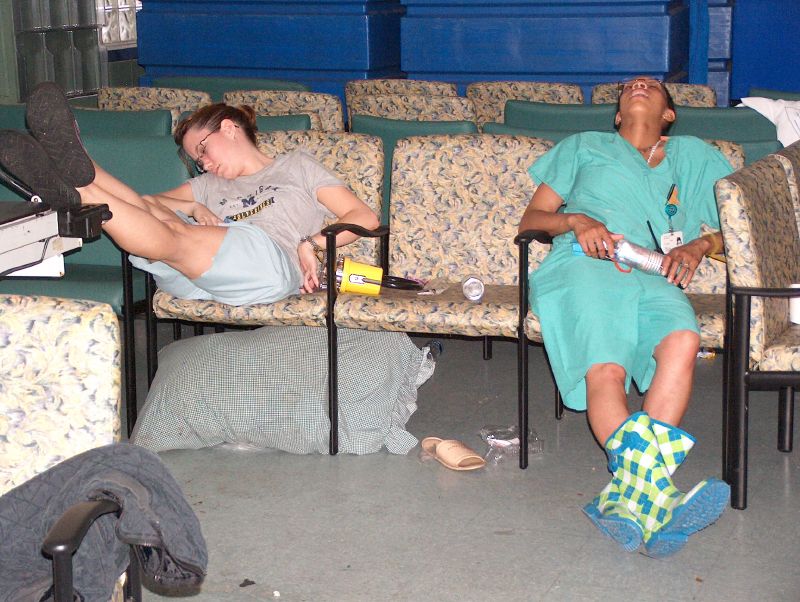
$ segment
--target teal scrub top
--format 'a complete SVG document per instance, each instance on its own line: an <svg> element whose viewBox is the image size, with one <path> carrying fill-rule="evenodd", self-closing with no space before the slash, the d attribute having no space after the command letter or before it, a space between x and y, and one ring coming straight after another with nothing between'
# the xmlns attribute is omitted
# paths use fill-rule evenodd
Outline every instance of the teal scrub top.
<svg viewBox="0 0 800 602"><path fill-rule="evenodd" d="M540 318L545 346L565 405L576 410L586 410L585 373L596 363L618 363L627 370L627 388L633 378L641 392L648 388L655 370L654 347L671 332L687 329L698 332L695 314L683 291L659 276L636 271L622 273L610 262L573 254L574 234L570 231L554 238L552 250L531 277L530 306ZM656 240L671 229L682 232L685 243L700 236L701 223L718 230L719 226L713 183L733 170L721 152L692 136L669 137L664 144L665 159L651 168L639 152L617 133L586 132L567 137L528 169L536 184L546 183L564 200L563 213L583 213L605 224L608 230L649 249L656 249ZM669 219L665 207L673 183L677 190L677 212Z"/></svg>

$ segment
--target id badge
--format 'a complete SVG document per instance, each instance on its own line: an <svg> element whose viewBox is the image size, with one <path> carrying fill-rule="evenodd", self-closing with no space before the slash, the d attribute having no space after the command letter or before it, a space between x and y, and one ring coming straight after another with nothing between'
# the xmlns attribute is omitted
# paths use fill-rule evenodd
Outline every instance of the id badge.
<svg viewBox="0 0 800 602"><path fill-rule="evenodd" d="M660 244L664 254L668 254L673 249L684 244L682 231L678 230L677 231L673 231L662 234Z"/></svg>

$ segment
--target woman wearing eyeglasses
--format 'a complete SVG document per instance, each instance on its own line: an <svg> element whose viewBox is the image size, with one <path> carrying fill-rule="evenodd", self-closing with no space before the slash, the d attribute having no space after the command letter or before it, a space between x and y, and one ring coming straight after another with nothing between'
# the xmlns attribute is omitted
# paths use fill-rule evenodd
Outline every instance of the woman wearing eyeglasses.
<svg viewBox="0 0 800 602"><path fill-rule="evenodd" d="M306 153L296 151L275 157L267 156L256 147L255 114L250 107L231 107L221 103L201 108L179 124L173 137L183 153L203 173L169 192L141 196L95 164L84 152L70 108L61 88L50 82L38 85L28 98L27 120L34 137L18 132L2 132L0 162L52 206L107 203L114 215L103 228L131 257L132 264L154 274L158 287L180 298L214 300L234 305L274 302L298 291L310 292L319 287L317 253L325 248L325 237L319 234L325 219L331 217L372 230L380 224L375 213L349 190L344 183ZM344 232L336 237L337 246L348 244L358 236Z"/></svg>
<svg viewBox="0 0 800 602"><path fill-rule="evenodd" d="M678 552L690 535L714 522L728 504L729 486L718 479L706 479L687 492L678 491L670 478L694 444L694 439L678 427L688 405L700 337L695 314L682 289L689 284L703 256L722 251L722 238L718 232L701 236L701 224L719 230L713 183L733 170L719 151L693 136L666 137L665 133L677 117L673 101L662 83L643 76L621 84L615 133L584 132L565 139L528 169L538 187L521 220L519 230L543 230L554 237L551 251L531 278L531 307L540 319L545 347L566 407L587 412L591 431L607 452L612 480L583 510L600 530L631 552L643 544L647 555L662 557ZM614 245L622 239L666 254L660 274L649 274L612 261ZM632 379L645 395L642 411L630 415L626 394Z"/></svg>

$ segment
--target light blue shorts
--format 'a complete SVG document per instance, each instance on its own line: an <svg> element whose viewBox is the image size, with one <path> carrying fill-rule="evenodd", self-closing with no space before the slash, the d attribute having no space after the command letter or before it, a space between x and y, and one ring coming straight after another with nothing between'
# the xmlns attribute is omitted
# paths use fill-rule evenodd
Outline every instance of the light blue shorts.
<svg viewBox="0 0 800 602"><path fill-rule="evenodd" d="M197 300L211 300L236 306L259 303L271 303L299 292L302 280L299 270L289 259L285 251L258 227L245 223L227 224L228 230L210 268L198 278L192 280L162 261L151 262L146 259L131 255L130 260L135 267L153 274L158 288L178 298Z"/></svg>

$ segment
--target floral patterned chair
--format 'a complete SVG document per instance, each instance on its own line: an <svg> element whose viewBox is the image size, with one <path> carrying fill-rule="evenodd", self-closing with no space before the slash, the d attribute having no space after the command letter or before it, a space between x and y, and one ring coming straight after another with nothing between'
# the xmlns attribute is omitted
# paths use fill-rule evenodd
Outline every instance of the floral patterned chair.
<svg viewBox="0 0 800 602"><path fill-rule="evenodd" d="M3 368L3 378L0 387L0 496L59 463L91 449L117 442L121 440L120 409L121 401L120 340L118 319L110 305L89 301L36 296L0 295L0 364ZM118 587L114 598L121 600L122 587Z"/></svg>
<svg viewBox="0 0 800 602"><path fill-rule="evenodd" d="M145 110L166 109L170 110L172 117L172 127L173 131L183 113L193 111L212 102L210 95L205 92L184 89L172 88L142 87L106 87L98 89L98 108L102 110Z"/></svg>
<svg viewBox="0 0 800 602"><path fill-rule="evenodd" d="M722 261L706 257L699 265L692 281L686 290L688 298L694 308L700 329L702 347L712 349L725 349L726 283L726 264ZM520 302L521 311L519 328L525 334L520 339L518 352L520 365L523 370L521 380L527 390L527 341L543 344L539 318L528 308L528 283L526 278L522 286L524 297ZM529 231L519 235L516 240L519 247L521 273L528 273L528 268L535 270L549 252L549 237ZM740 144L722 140L706 140L723 153L736 171L744 166L744 152ZM563 401L555 384L555 414L557 420L563 416Z"/></svg>
<svg viewBox="0 0 800 602"><path fill-rule="evenodd" d="M303 148L344 181L357 196L380 215L381 207L384 161L381 141L378 137L340 132L310 131L281 131L258 133L259 148L268 154L275 155ZM152 308L156 318L204 323L251 326L282 325L300 325L326 327L328 323L328 302L326 290L308 294L296 294L275 303L234 306L216 302L179 299L159 289L153 296ZM374 238L362 238L345 247L347 255L360 262L375 264L379 261ZM148 352L155 358L157 346L155 332L148 334ZM336 453L336 436L331 437L331 454Z"/></svg>
<svg viewBox="0 0 800 602"><path fill-rule="evenodd" d="M705 107L715 107L717 103L716 93L710 86L699 84L677 83L664 83L673 99L676 106ZM599 84L593 87L591 97L591 104L616 104L619 96L618 82Z"/></svg>
<svg viewBox="0 0 800 602"><path fill-rule="evenodd" d="M528 137L479 134L418 136L401 139L395 148L392 181L391 230L383 258L384 270L396 276L438 281L436 294L421 295L416 292L385 289L377 296L342 293L337 296L333 311L337 327L422 333L442 333L475 337L517 337L519 302L517 259L512 239L522 214L535 189L526 169L552 146L551 142ZM482 302L474 303L466 299L461 288L461 279L472 274L478 275L486 285ZM519 406L520 413L527 415L527 407ZM526 463L527 456L522 454L520 460Z"/></svg>
<svg viewBox="0 0 800 602"><path fill-rule="evenodd" d="M789 146L773 154L773 156L781 162L787 174L788 186L794 202L795 208L795 215L799 231L800 229L800 142L795 142Z"/></svg>
<svg viewBox="0 0 800 602"><path fill-rule="evenodd" d="M234 91L226 92L223 96L223 102L232 105L250 105L258 115L270 116L296 114L308 114L311 120L311 129L332 132L344 132L344 123L341 102L337 96L323 93L285 90L255 90L251 91Z"/></svg>
<svg viewBox="0 0 800 602"><path fill-rule="evenodd" d="M351 114L349 108L354 97L367 95L398 94L403 94L433 96L458 96L457 85L448 82L406 79L384 78L382 79L364 79L347 81L345 85L345 103L348 108L348 123Z"/></svg>
<svg viewBox="0 0 800 602"><path fill-rule="evenodd" d="M353 97L348 108L348 115L365 115L399 120L422 121L475 121L476 117L475 108L472 100L464 97L452 96L438 96L403 94L382 94L359 96Z"/></svg>
<svg viewBox="0 0 800 602"><path fill-rule="evenodd" d="M572 84L522 81L485 81L468 84L465 95L472 100L475 106L477 123L482 126L484 123L493 122L503 123L505 103L509 100L522 100L554 104L583 104L584 96L580 86Z"/></svg>
<svg viewBox="0 0 800 602"><path fill-rule="evenodd" d="M723 476L731 485L731 505L742 510L747 506L748 455L748 410L750 390L779 390L778 450L787 452L792 450L793 409L794 393L800 384L800 325L789 322L789 297L798 296L798 289L788 288L791 283L800 283L800 233L796 219L796 201L792 197L784 167L775 156L767 156L716 183L717 201L725 244L730 285L728 290L729 338L725 360L725 387L723 403L724 436L723 441Z"/></svg>

